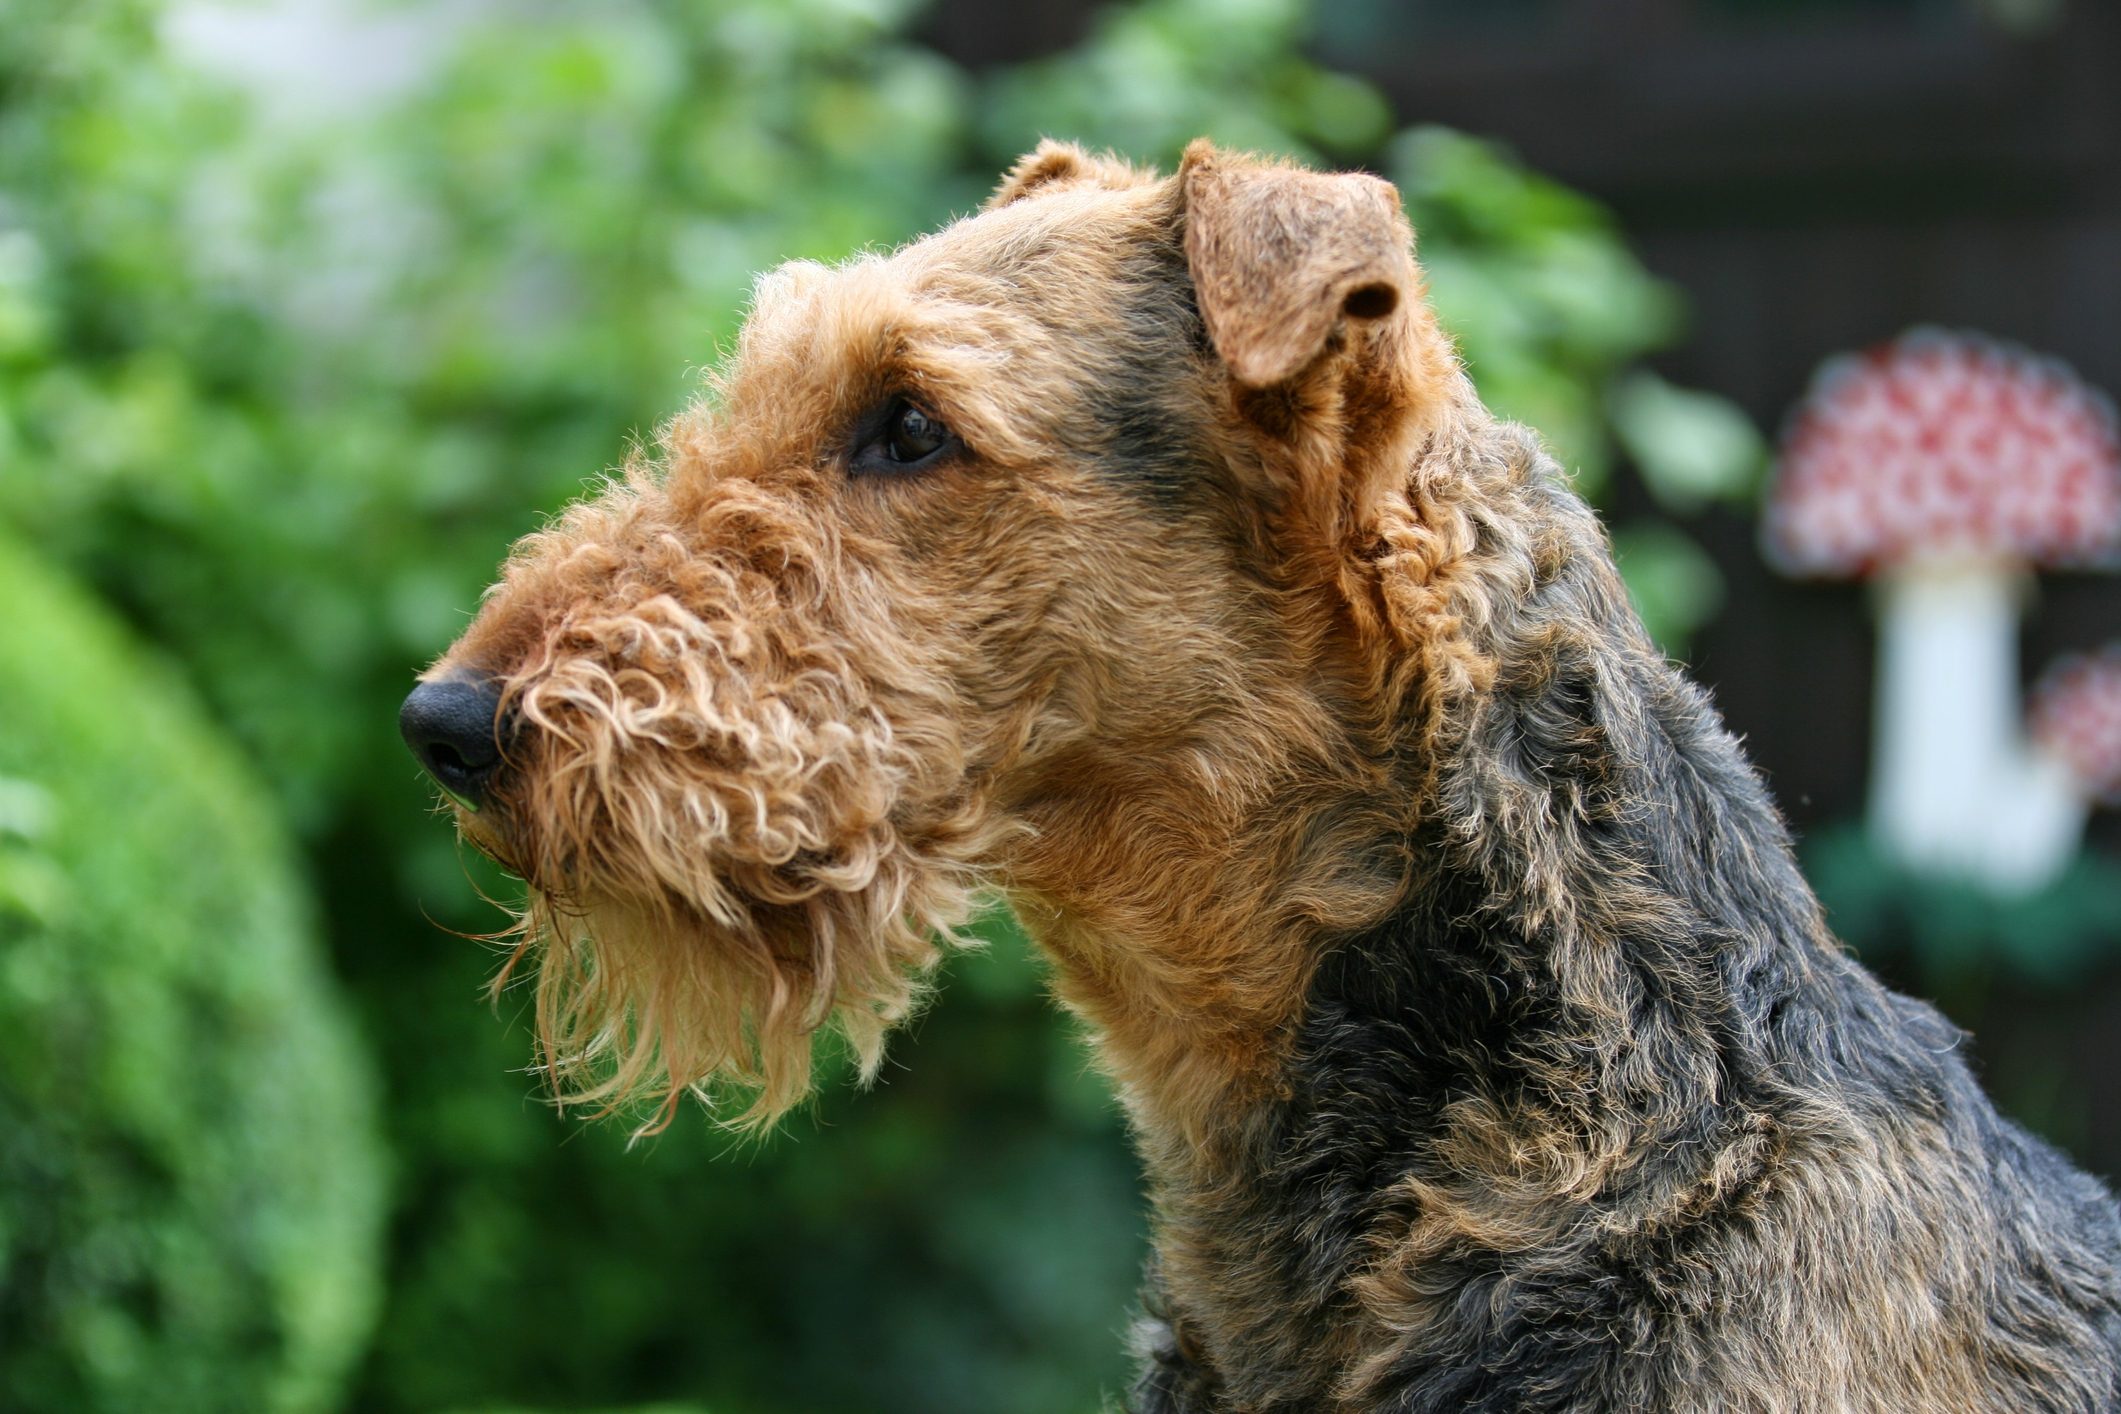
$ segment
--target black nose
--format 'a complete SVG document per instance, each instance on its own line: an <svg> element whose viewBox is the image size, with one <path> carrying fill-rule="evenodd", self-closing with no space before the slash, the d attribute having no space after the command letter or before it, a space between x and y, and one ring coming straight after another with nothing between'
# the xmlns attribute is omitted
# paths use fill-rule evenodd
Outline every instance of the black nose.
<svg viewBox="0 0 2121 1414"><path fill-rule="evenodd" d="M422 765L446 791L467 807L477 809L501 759L498 685L457 677L420 683L405 700L399 716L400 733Z"/></svg>

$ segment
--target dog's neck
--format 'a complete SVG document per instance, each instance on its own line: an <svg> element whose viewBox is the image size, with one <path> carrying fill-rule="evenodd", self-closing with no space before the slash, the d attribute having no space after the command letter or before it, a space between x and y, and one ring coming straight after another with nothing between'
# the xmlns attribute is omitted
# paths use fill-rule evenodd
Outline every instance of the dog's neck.
<svg viewBox="0 0 2121 1414"><path fill-rule="evenodd" d="M1429 811L1469 811L1440 788L1437 766L1464 752L1446 739L1470 730L1513 648L1496 635L1541 636L1517 623L1552 560L1611 577L1594 522L1558 483L1528 435L1493 423L1462 385L1459 399L1420 439L1401 494L1365 542L1356 573L1319 573L1315 555L1261 575L1273 598L1250 621L1278 625L1290 641L1250 647L1242 692L1203 706L1203 726L1180 741L1130 740L1100 721L1071 753L1018 782L1010 810L1029 826L1004 875L1021 917L1056 965L1056 991L1089 1026L1098 1057L1119 1086L1152 1171L1226 1168L1244 1152L1247 1118L1290 1095L1290 1069L1318 961L1337 945L1384 921L1407 894L1424 848L1415 835ZM1547 521L1572 510L1563 544L1530 550L1472 522L1467 510L1511 497L1540 500Z"/></svg>
<svg viewBox="0 0 2121 1414"><path fill-rule="evenodd" d="M1314 733L1293 723L1326 715L1293 691L1244 722L1217 724L1225 755L1213 763L1186 752L1071 767L1071 789L1029 810L1031 831L1011 870L1018 915L1055 965L1055 991L1089 1028L1099 1061L1113 1077L1153 1168L1157 1151L1202 1155L1231 1151L1243 1117L1285 1094L1285 1072L1316 961L1346 919L1384 917L1404 887L1406 816L1387 812L1405 793L1295 744ZM1202 772L1219 776L1204 790Z"/></svg>
<svg viewBox="0 0 2121 1414"><path fill-rule="evenodd" d="M1231 1263L1258 1264L1262 1289L1292 1300L1343 1301L1384 1202L1402 1204L1412 1237L1439 1254L1535 1247L1569 1228L1593 1202L1641 1224L1675 1223L1758 1180L1781 1143L1795 1035L1849 1026L1847 998L1878 991L1833 949L1764 790L1706 701L1643 637L1589 514L1509 429L1486 429L1537 533L1516 544L1466 535L1487 557L1435 611L1477 629L1461 658L1467 690L1420 707L1419 758L1388 764L1399 786L1291 762L1280 783L1203 820L1191 785L1158 798L1152 770L1134 779L1124 815L1061 815L1041 825L1052 854L1093 868L1021 898L1025 920L1056 961L1058 991L1086 1020L1127 1101L1163 1217L1159 1257L1175 1293L1229 1291ZM1254 1252L1248 1232L1304 1230L1320 1239L1300 1251ZM1369 803L1399 797L1411 772L1422 776L1417 812L1388 820ZM1289 819L1334 822L1329 832L1276 828ZM1243 1329L1243 1312L1223 1310L1217 1328Z"/></svg>

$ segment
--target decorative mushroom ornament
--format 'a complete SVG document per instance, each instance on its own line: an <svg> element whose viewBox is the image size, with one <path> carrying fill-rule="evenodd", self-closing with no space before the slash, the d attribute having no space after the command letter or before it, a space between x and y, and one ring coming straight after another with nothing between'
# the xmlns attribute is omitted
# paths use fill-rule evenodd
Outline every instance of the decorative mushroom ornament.
<svg viewBox="0 0 2121 1414"><path fill-rule="evenodd" d="M1827 361L1790 419L1764 525L1768 557L1793 576L1873 579L1879 623L1870 830L1885 851L1916 869L1967 876L2005 893L2034 889L2060 872L2076 849L2083 821L2082 802L2059 810L2070 781L2031 748L2021 724L2016 626L2036 568L2109 567L2121 558L2121 449L2112 406L2061 363L1976 334L1918 328L1876 349Z"/></svg>
<svg viewBox="0 0 2121 1414"><path fill-rule="evenodd" d="M2028 794L2020 804L2020 827L2015 836L2028 848L2058 850L2064 860L2079 838L2090 806L2121 807L2121 642L2115 642L2095 655L2074 655L2058 661L2043 674L2030 697L2029 729L2038 766L2037 790Z"/></svg>

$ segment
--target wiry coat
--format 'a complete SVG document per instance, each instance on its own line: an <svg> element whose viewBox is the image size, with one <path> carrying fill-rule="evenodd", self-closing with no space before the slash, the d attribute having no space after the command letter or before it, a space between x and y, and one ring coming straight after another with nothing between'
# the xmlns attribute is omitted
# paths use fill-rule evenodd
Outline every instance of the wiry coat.
<svg viewBox="0 0 2121 1414"><path fill-rule="evenodd" d="M1763 788L1703 695L1646 642L1608 560L1602 533L1528 433L1483 419L1428 450L1424 473L1480 486L1468 574L1489 607L1473 634L1493 680L1453 702L1412 773L1427 780L1408 894L1385 920L1333 939L1311 979L1282 1097L1257 1109L1220 1163L1149 1142L1162 1222L1138 1411L1164 1411L2091 1410L2115 1408L2121 1344L2120 1226L2109 1194L1992 1109L1958 1053L1959 1033L1927 1005L1886 991L1830 937Z"/></svg>
<svg viewBox="0 0 2121 1414"><path fill-rule="evenodd" d="M763 1123L805 1092L811 1034L836 1024L873 1067L883 1029L918 1002L921 975L982 887L1009 894L1121 1090L1147 1167L1158 1219L1135 1405L1141 1411L2098 1410L2121 1399L2121 1232L2111 1197L1991 1109L1934 1011L1880 988L1828 935L1766 794L1704 699L1644 639L1595 521L1530 435L1483 410L1426 309L1391 189L1194 149L1170 180L1049 143L1018 166L986 212L887 259L791 270L765 285L719 402L672 425L662 460L523 544L474 627L435 671L498 680L517 732L491 808L462 827L531 882L522 947L540 960L541 1027L554 1077L596 1100L737 1088ZM916 473L879 475L876 430L911 401L958 436Z"/></svg>

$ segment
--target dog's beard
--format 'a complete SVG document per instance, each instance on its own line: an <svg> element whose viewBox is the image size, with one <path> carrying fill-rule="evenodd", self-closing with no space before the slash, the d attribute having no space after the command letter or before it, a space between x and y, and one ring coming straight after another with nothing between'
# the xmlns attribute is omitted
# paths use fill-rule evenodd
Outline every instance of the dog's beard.
<svg viewBox="0 0 2121 1414"><path fill-rule="evenodd" d="M527 956L536 958L536 1018L542 1064L558 1099L609 1113L644 1099L651 1106L643 1130L666 1126L684 1092L695 1092L736 1129L765 1128L807 1096L812 1084L814 1042L821 1030L839 1033L866 1081L881 1063L886 1032L917 1009L941 952L971 909L963 897L915 899L914 871L894 867L864 890L820 892L799 905L746 902L729 917L710 919L670 901L598 897L578 907L568 897L534 889L518 926L518 951L496 985Z"/></svg>
<svg viewBox="0 0 2121 1414"><path fill-rule="evenodd" d="M685 710L685 698L642 690L591 663L553 669L517 694L517 707L531 734L520 763L523 786L504 806L505 857L530 887L497 988L534 963L540 1061L558 1100L608 1113L647 1102L643 1131L666 1126L685 1092L701 1096L738 1130L765 1128L809 1094L819 1033L837 1032L866 1081L880 1066L887 1031L918 1008L936 964L974 908L978 885L968 864L980 815L953 790L938 801L931 777L874 714L841 712L811 727L780 697L761 722ZM928 847L912 845L892 817L896 806L926 815Z"/></svg>

